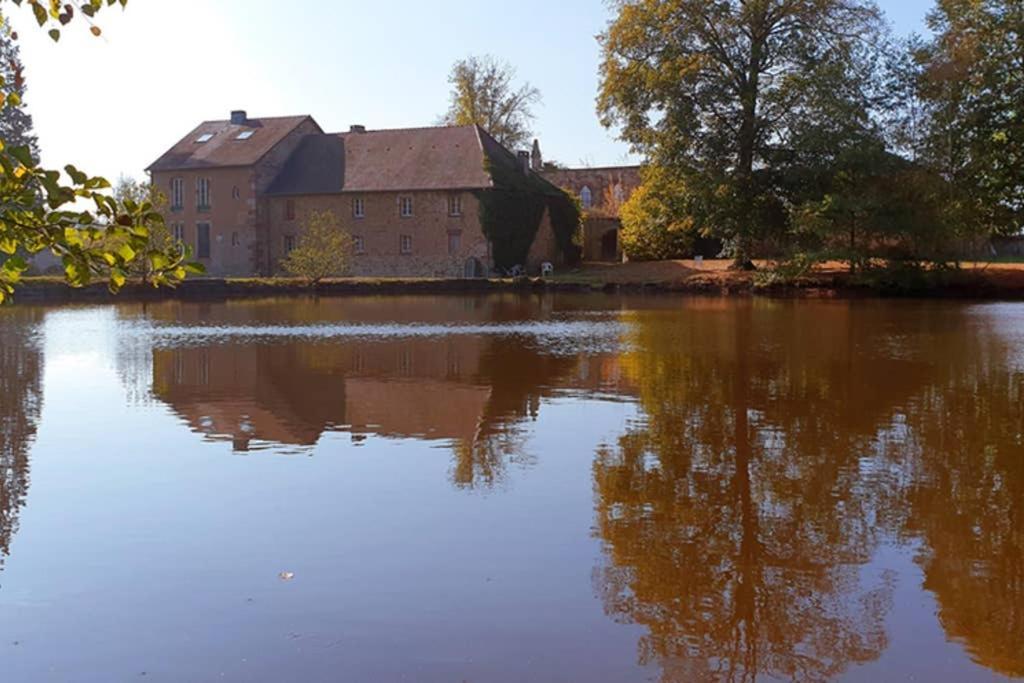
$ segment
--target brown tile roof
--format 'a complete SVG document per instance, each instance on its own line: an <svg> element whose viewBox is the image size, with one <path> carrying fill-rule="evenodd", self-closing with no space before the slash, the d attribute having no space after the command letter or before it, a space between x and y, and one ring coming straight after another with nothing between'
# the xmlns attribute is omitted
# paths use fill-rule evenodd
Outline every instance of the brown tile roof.
<svg viewBox="0 0 1024 683"><path fill-rule="evenodd" d="M204 122L183 138L149 167L148 171L182 170L203 168L248 166L254 164L304 121L311 120L311 116L249 118L244 124L233 124L227 120ZM238 140L237 136L244 131L252 131L252 136L245 140ZM206 134L213 136L207 142L199 143L197 139Z"/></svg>
<svg viewBox="0 0 1024 683"><path fill-rule="evenodd" d="M272 194L312 194L316 193L472 189L485 189L493 186L493 179L484 166L486 162L508 165L517 163L516 158L476 126L460 126L351 132L329 135L312 135L305 138L268 191Z"/></svg>

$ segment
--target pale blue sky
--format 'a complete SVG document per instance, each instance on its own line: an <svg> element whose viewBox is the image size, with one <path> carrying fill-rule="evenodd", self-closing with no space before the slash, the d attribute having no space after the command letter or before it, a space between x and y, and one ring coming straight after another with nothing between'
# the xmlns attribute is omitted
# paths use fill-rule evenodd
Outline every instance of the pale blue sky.
<svg viewBox="0 0 1024 683"><path fill-rule="evenodd" d="M599 52L595 38L610 18L602 0L520 0L512 6L471 0L418 1L404 0L131 0L124 15L116 11L100 21L105 36L98 40L84 34L81 26L56 45L17 16L30 90L28 100L48 163L72 162L89 171L115 177L122 172L139 175L147 164L202 119L225 118L232 108L246 108L252 116L311 113L326 130L343 130L355 122L373 128L432 125L445 108L448 94L447 74L453 61L466 55L489 53L513 63L521 77L541 89L544 101L536 110L535 128L546 157L568 164L615 164L628 159L626 146L598 124L594 110ZM923 18L933 0L881 0L898 32L923 31ZM138 84L139 97L116 94L97 102L91 87L97 82L107 83L110 70L130 85ZM78 69L92 68L96 81Z"/></svg>

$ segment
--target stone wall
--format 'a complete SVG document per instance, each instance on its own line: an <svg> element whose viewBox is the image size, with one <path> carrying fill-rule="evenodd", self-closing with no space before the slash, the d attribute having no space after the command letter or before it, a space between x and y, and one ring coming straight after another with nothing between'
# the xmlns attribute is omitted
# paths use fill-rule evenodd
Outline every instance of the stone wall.
<svg viewBox="0 0 1024 683"><path fill-rule="evenodd" d="M270 254L270 215L265 193L306 135L315 134L324 132L311 117L298 126L260 160L253 170L253 196L258 198L254 209L253 224L257 238L250 246L251 269L267 276L273 272L274 264Z"/></svg>
<svg viewBox="0 0 1024 683"><path fill-rule="evenodd" d="M641 184L640 167L636 166L613 167L545 170L542 174L548 181L580 197L585 187L591 191L592 203L590 207L584 206L585 211L593 215L618 218L620 207Z"/></svg>
<svg viewBox="0 0 1024 683"><path fill-rule="evenodd" d="M490 244L480 229L478 201L471 192L456 192L462 203L461 215L449 215L449 197L454 193L442 192L374 193L348 193L268 198L270 228L269 251L274 273L279 272L287 237L298 242L304 222L311 212L329 210L337 216L343 228L355 238L362 238L363 252L353 254L350 275L388 277L463 277L468 260L477 259L488 273L491 267ZM400 197L412 197L414 214L410 217L400 216ZM412 238L411 254L401 253L401 238L404 234ZM356 198L362 199L366 217L354 216L353 203ZM288 216L288 202L294 202L294 219Z"/></svg>
<svg viewBox="0 0 1024 683"><path fill-rule="evenodd" d="M195 170L154 172L152 180L170 202L171 196L171 183L174 178L181 178L183 183L183 207L174 210L168 205L164 212L165 220L170 230L177 225L181 225L184 242L193 249L193 258L205 266L208 274L216 276L237 275L251 275L256 273L250 258L251 245L259 238L255 228L256 202L251 168L216 168ZM208 258L198 258L198 223L210 223L210 253ZM202 177L210 180L210 208L200 211L197 205L197 183Z"/></svg>

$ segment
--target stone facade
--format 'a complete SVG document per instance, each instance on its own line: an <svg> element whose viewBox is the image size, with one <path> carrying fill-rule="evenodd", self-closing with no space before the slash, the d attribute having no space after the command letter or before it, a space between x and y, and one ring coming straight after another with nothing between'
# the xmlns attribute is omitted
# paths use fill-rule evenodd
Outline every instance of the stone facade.
<svg viewBox="0 0 1024 683"><path fill-rule="evenodd" d="M595 216L618 218L620 208L641 184L640 166L563 169L552 169L543 171L543 176L552 183L580 197L585 211Z"/></svg>
<svg viewBox="0 0 1024 683"><path fill-rule="evenodd" d="M467 275L467 264L478 263L484 267L491 262L490 245L479 226L478 201L472 192L406 192L344 193L304 196L276 196L268 198L270 232L268 242L273 272L278 272L288 244L296 244L309 213L328 210L337 216L342 226L362 248L354 252L349 274L357 276L408 277L462 277ZM400 202L403 198L412 200L412 216L401 216ZM461 205L461 211L455 216L449 210L449 200L454 197ZM354 203L361 200L364 216L355 216ZM406 239L407 254L403 248L403 235Z"/></svg>
<svg viewBox="0 0 1024 683"><path fill-rule="evenodd" d="M621 226L620 209L641 184L640 167L636 166L565 169L548 169L543 171L543 176L552 183L580 197L585 213L583 229L583 261L620 261L624 258L618 237Z"/></svg>

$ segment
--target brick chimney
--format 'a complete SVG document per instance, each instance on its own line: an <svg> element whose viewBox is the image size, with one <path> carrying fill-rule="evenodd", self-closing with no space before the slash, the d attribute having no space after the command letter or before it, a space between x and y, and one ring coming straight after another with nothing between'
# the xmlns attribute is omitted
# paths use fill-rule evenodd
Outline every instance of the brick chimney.
<svg viewBox="0 0 1024 683"><path fill-rule="evenodd" d="M350 125L350 133L365 133L367 128L363 125Z"/></svg>
<svg viewBox="0 0 1024 683"><path fill-rule="evenodd" d="M235 110L231 112L230 120L232 125L245 125L248 121L247 116L247 112L244 110Z"/></svg>
<svg viewBox="0 0 1024 683"><path fill-rule="evenodd" d="M517 155L522 171L525 175L529 175L531 166L531 153L528 151L519 151Z"/></svg>

